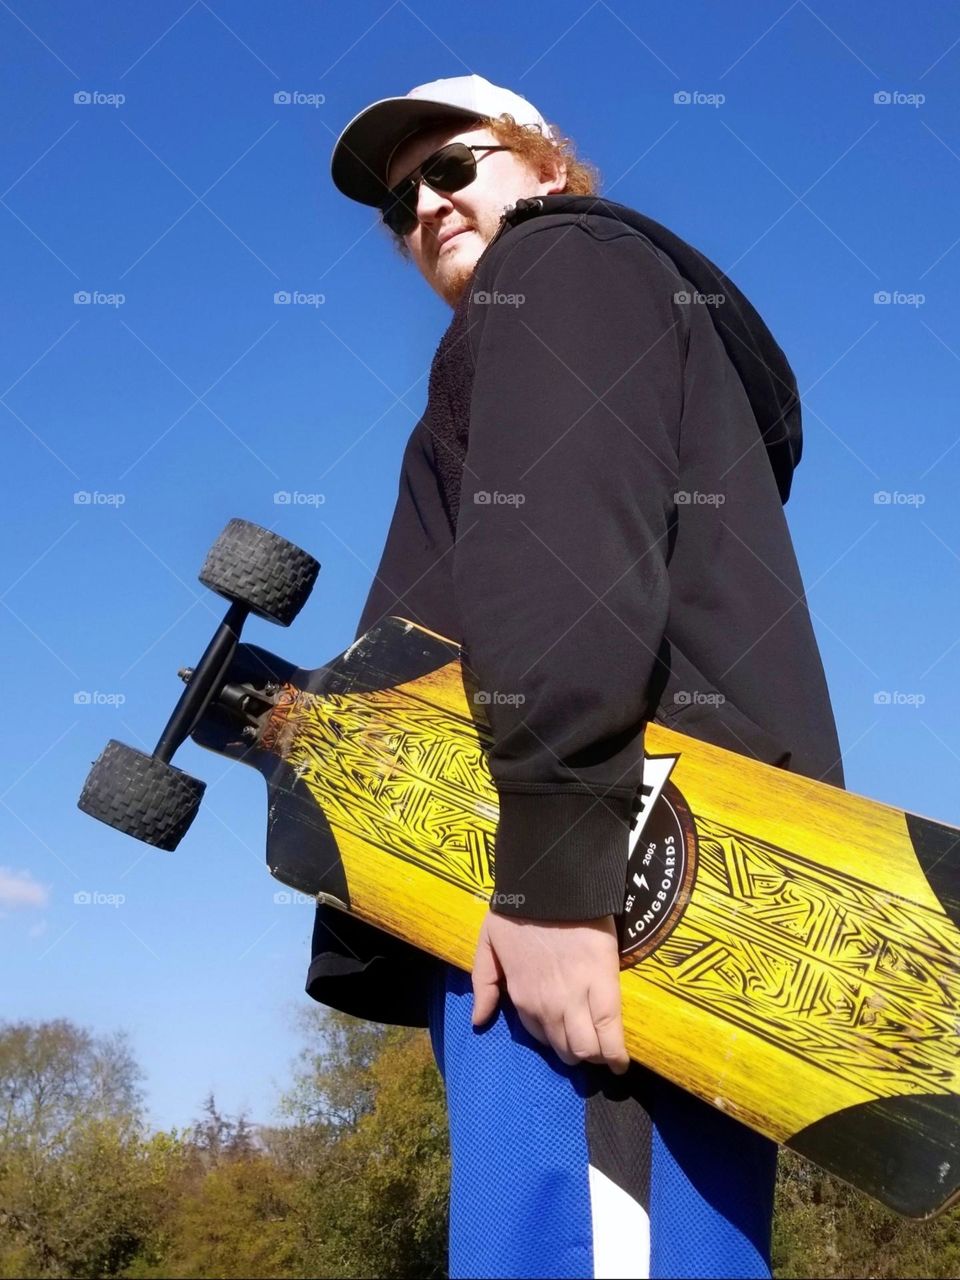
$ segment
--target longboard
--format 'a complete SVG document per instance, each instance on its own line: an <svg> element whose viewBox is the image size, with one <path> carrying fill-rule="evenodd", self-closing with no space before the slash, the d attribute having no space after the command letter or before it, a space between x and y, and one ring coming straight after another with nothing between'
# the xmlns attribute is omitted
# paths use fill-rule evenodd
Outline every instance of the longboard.
<svg viewBox="0 0 960 1280"><path fill-rule="evenodd" d="M625 1033L630 1056L756 1130L790 1147L907 1217L930 1217L960 1199L960 929L960 830L749 759L650 722L645 730L645 797L633 832L620 938ZM227 669L225 690L190 730L197 744L258 769L268 786L267 861L273 876L469 971L493 886L498 797L484 757L491 742L489 725L458 644L399 617L380 622L326 667L306 671L252 645L238 644ZM249 712L242 732L235 709Z"/></svg>

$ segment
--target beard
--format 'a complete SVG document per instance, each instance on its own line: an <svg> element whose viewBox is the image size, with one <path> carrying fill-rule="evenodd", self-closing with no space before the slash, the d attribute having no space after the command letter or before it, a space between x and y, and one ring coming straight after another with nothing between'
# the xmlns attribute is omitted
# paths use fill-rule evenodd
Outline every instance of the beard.
<svg viewBox="0 0 960 1280"><path fill-rule="evenodd" d="M499 228L500 214L490 213L477 219L471 229L475 233L478 244L471 245L469 252L455 251L438 259L435 266L432 287L451 308L455 308L474 275L477 262Z"/></svg>
<svg viewBox="0 0 960 1280"><path fill-rule="evenodd" d="M455 262L445 269L438 275L435 285L436 291L451 308L455 308L464 291L473 277L476 266L476 260L469 262Z"/></svg>

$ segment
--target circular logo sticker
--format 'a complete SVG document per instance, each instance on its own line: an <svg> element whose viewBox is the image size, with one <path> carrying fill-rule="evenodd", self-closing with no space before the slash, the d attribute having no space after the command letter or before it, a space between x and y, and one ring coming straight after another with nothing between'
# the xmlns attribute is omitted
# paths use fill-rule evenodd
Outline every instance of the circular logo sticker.
<svg viewBox="0 0 960 1280"><path fill-rule="evenodd" d="M635 832L629 858L625 903L619 926L621 967L632 966L662 943L679 921L690 897L696 873L696 833L693 818L679 790L670 781L664 781L648 815Z"/></svg>

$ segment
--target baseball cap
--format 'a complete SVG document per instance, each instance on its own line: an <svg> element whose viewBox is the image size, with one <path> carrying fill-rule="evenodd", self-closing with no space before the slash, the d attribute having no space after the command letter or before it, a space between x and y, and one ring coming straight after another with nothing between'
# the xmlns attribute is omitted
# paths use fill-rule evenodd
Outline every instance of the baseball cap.
<svg viewBox="0 0 960 1280"><path fill-rule="evenodd" d="M551 136L550 127L537 109L520 95L492 83L477 74L441 79L413 88L404 96L378 100L353 118L339 136L332 154L331 171L333 182L344 195L363 204L379 207L387 195L386 178L393 153L401 143L423 128L484 117L495 118L508 111L520 125L537 125L545 135Z"/></svg>

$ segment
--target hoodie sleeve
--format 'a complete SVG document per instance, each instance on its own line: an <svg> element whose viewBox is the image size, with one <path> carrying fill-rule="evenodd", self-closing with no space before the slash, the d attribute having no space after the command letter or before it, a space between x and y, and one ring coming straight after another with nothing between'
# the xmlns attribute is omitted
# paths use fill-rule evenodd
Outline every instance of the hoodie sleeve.
<svg viewBox="0 0 960 1280"><path fill-rule="evenodd" d="M542 920L583 920L621 912L625 887L630 819L642 776L644 726L654 668L670 605L666 563L677 482L677 449L682 408L684 323L673 297L680 282L644 240L613 221L608 228L543 221L507 233L475 274L469 306L470 340L475 367L453 568L464 655L493 731L488 763L499 795L493 911Z"/></svg>

